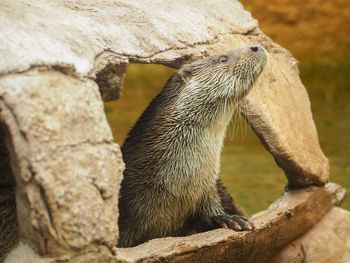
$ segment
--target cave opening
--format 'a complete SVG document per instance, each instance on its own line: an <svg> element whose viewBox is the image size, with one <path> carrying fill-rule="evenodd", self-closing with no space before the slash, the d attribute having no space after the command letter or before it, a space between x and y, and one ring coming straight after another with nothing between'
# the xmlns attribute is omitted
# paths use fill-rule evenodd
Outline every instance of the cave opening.
<svg viewBox="0 0 350 263"><path fill-rule="evenodd" d="M272 156L263 146L255 134L248 126L243 118L240 114L236 114L228 128L221 157L221 170L220 175L224 184L237 203L245 209L248 214L252 214L265 209L275 200L280 197L287 182L282 170L276 164ZM158 94L165 84L168 78L175 72L174 69L161 65L151 64L129 64L125 78L122 93L120 98L116 101L106 102L105 107L107 118L112 130L115 141L121 146L129 131L152 99Z"/></svg>

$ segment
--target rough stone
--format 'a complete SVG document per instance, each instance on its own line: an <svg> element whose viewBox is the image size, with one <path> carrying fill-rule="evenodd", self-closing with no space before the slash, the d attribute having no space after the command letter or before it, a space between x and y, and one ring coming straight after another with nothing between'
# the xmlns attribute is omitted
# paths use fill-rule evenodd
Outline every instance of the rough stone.
<svg viewBox="0 0 350 263"><path fill-rule="evenodd" d="M51 260L41 258L40 256L33 251L31 247L22 243L19 243L11 252L8 256L4 261L4 263L49 263L50 261Z"/></svg>
<svg viewBox="0 0 350 263"><path fill-rule="evenodd" d="M115 257L111 257L110 252L107 248L103 247L99 247L86 253L72 256L66 255L58 258L42 257L35 252L31 247L21 242L11 251L11 252L5 260L4 263L57 263L55 262L64 263L94 263L98 262L109 263L116 263Z"/></svg>
<svg viewBox="0 0 350 263"><path fill-rule="evenodd" d="M35 70L20 74L12 74L0 78L0 104L1 114L7 129L11 159L16 160L12 165L17 184L17 213L20 239L42 255L55 256L89 251L98 247L108 247L111 255L118 236L118 197L119 185L123 168L119 147L114 144L111 132L107 122L97 85L91 80L82 81L53 70Z"/></svg>
<svg viewBox="0 0 350 263"><path fill-rule="evenodd" d="M331 197L323 188L313 187L308 189L287 192L279 199L272 204L269 209L261 212L253 216L252 221L257 228L253 231L236 232L228 229L219 229L207 232L180 238L171 237L159 239L153 239L148 242L132 248L119 248L117 255L118 260L126 263L145 262L184 262L188 263L197 262L258 263L265 263L282 248L287 244L302 235L311 228L332 208Z"/></svg>
<svg viewBox="0 0 350 263"><path fill-rule="evenodd" d="M305 262L310 263L346 263L350 262L350 212L340 208L335 207L317 224L309 231L307 232L301 237L289 244L278 253L271 261L271 263L301 263Z"/></svg>
<svg viewBox="0 0 350 263"><path fill-rule="evenodd" d="M347 192L345 188L335 183L330 182L325 185L325 189L331 194L332 198L332 202L334 206L340 206L346 197L347 196Z"/></svg>
<svg viewBox="0 0 350 263"><path fill-rule="evenodd" d="M174 61L179 59L183 60L183 55L198 55L206 49L199 46L220 41L219 36L226 34L245 34L257 27L257 23L238 1L225 1L205 2L180 0L175 2L161 1L116 1L101 2L89 1L80 2L68 1L25 1L17 2L9 0L5 0L0 3L1 20L0 27L0 54L2 58L0 62L0 74L23 71L39 65L69 68L78 74L85 76L92 72L96 57L100 57L106 50L110 58L114 57L116 61L124 60L133 62L152 63L161 63L174 66Z"/></svg>

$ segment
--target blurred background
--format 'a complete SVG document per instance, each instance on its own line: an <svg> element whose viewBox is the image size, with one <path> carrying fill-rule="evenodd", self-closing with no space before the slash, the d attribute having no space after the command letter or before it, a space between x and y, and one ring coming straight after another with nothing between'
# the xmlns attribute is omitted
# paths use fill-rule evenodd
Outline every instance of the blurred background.
<svg viewBox="0 0 350 263"><path fill-rule="evenodd" d="M244 0L240 1L253 15L259 22L261 29L276 42L289 50L299 61L300 72L302 80L308 91L311 102L314 119L318 130L321 147L330 160L331 170L331 181L339 183L350 191L350 0L334 0L330 1L316 0L268 0L260 1ZM253 132L240 119L229 131L222 154L221 175L226 186L238 203L250 214L254 213L267 208L269 204L281 195L286 182L283 172L279 169L270 155L262 146ZM172 69L158 65L130 65L126 76L122 98L116 101L105 104L108 119L117 143L122 144L127 133L153 97L158 93L172 73ZM350 211L350 198L346 198L342 206Z"/></svg>

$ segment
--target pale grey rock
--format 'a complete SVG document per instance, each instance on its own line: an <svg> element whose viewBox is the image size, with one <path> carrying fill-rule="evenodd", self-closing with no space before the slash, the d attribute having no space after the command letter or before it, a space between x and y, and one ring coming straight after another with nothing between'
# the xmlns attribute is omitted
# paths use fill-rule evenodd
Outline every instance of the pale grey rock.
<svg viewBox="0 0 350 263"><path fill-rule="evenodd" d="M206 263L212 262L243 263L266 263L283 247L310 229L328 213L332 207L331 198L329 194L323 188L313 187L295 191L287 192L280 198L273 203L270 208L266 210L254 215L251 219L256 227L255 231L248 231L238 232L228 229L218 229L181 238L170 237L159 239L154 239L135 247L118 249L117 258L125 263L148 262L174 262L193 263L197 262Z"/></svg>
<svg viewBox="0 0 350 263"><path fill-rule="evenodd" d="M67 254L85 253L95 247L101 246L109 248L111 255L118 238L118 199L119 185L122 175L123 165L119 148L113 141L112 134L107 122L97 85L91 80L80 80L53 70L42 69L29 71L21 74L11 74L0 78L0 107L3 120L7 129L7 137L13 168L17 184L17 212L20 240L29 245L38 253L42 255L56 256Z"/></svg>
<svg viewBox="0 0 350 263"><path fill-rule="evenodd" d="M335 206L324 218L309 231L307 232L301 237L289 244L278 253L273 259L271 263L305 263L303 262L312 263L346 263L350 262L350 212Z"/></svg>

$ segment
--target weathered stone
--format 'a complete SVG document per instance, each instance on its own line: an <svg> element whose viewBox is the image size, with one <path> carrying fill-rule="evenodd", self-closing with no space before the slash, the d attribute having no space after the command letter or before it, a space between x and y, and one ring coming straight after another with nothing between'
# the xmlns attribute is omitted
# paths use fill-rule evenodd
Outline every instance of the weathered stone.
<svg viewBox="0 0 350 263"><path fill-rule="evenodd" d="M141 63L160 63L173 66L176 60L184 60L184 56L198 56L207 50L206 46L221 41L220 36L227 34L246 34L257 27L257 23L238 1L223 0L210 3L200 2L191 2L184 0L174 2L164 1L112 1L97 3L93 1L76 2L68 1L29 1L17 2L9 0L5 0L0 3L1 20L0 27L0 54L2 58L0 62L0 74L25 71L34 66L43 65L70 69L78 75L87 76L90 72L94 72L95 58L104 58ZM104 56L105 51L109 56Z"/></svg>
<svg viewBox="0 0 350 263"><path fill-rule="evenodd" d="M263 263L267 262L278 251L287 244L300 236L310 229L332 208L331 197L323 188L314 187L301 190L286 192L281 198L274 202L268 210L260 212L252 217L252 221L256 227L255 231L236 232L228 229L220 229L181 238L176 238L172 237L152 240L148 242L132 248L120 248L117 254L117 258L123 262L131 263L132 262L198 262Z"/></svg>
<svg viewBox="0 0 350 263"><path fill-rule="evenodd" d="M4 263L49 263L50 261L51 260L47 259L42 258L37 254L33 251L31 247L22 243L19 243L11 252L5 260Z"/></svg>
<svg viewBox="0 0 350 263"><path fill-rule="evenodd" d="M346 189L338 184L330 182L325 185L325 189L331 194L332 198L332 202L334 206L340 206L346 197L347 193Z"/></svg>
<svg viewBox="0 0 350 263"><path fill-rule="evenodd" d="M324 263L328 262L341 263L346 263L350 262L350 212L340 208L335 207L317 224L309 231L304 234L303 236L289 244L278 253L271 261L271 263L301 263L305 262L310 263Z"/></svg>
<svg viewBox="0 0 350 263"><path fill-rule="evenodd" d="M16 160L13 169L17 183L17 205L20 239L34 248L39 254L50 256L81 253L85 254L99 246L109 248L111 257L118 235L118 191L123 166L118 146L114 144L111 132L106 119L103 106L97 86L92 80L80 81L56 71L34 70L23 74L13 74L0 78L0 104L1 114L8 131L11 159Z"/></svg>
<svg viewBox="0 0 350 263"><path fill-rule="evenodd" d="M127 67L127 63L122 63L124 64L115 65L117 64L111 64L107 65L101 70L96 74L96 83L98 84L101 95L103 100L105 101L109 101L118 99L120 95L120 89L121 89L125 74Z"/></svg>
<svg viewBox="0 0 350 263"><path fill-rule="evenodd" d="M95 250L91 249L85 253L83 253L76 255L65 255L61 257L52 258L48 257L43 257L39 255L29 246L21 242L11 251L11 252L5 260L4 263L57 263L55 262L64 263L94 263L98 262L109 263L116 263L116 259L110 255L110 251L105 247L95 247Z"/></svg>

